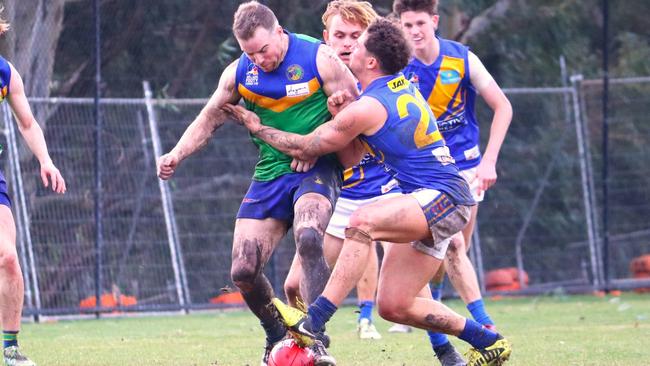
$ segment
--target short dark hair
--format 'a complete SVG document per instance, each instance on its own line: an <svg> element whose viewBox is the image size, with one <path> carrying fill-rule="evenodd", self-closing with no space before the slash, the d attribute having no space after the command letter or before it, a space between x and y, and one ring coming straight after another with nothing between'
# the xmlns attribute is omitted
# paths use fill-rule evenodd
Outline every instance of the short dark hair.
<svg viewBox="0 0 650 366"><path fill-rule="evenodd" d="M379 18L369 25L366 31L367 36L364 45L367 51L376 57L379 63L381 70L387 74L395 74L404 68L408 63L411 56L411 48L401 28L389 20L383 18Z"/></svg>
<svg viewBox="0 0 650 366"><path fill-rule="evenodd" d="M438 15L438 0L395 0L393 4L393 12L399 17L403 13L408 11L421 12L426 12L431 15Z"/></svg>
<svg viewBox="0 0 650 366"><path fill-rule="evenodd" d="M255 1L250 1L240 5L234 15L233 32L236 38L245 41L253 37L254 33L259 26L270 31L278 24L278 20L272 10L266 6Z"/></svg>

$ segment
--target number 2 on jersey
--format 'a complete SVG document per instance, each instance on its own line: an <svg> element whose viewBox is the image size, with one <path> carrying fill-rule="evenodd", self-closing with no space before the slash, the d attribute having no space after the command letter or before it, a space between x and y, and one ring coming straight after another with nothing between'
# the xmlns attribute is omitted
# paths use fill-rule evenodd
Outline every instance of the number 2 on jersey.
<svg viewBox="0 0 650 366"><path fill-rule="evenodd" d="M419 100L414 96L410 94L401 94L397 100L397 107L400 118L403 118L409 115L408 109L408 105L412 103L420 109L420 118L414 133L414 142L417 148L423 148L436 142L442 140L442 136L436 126L434 131L427 134L431 118L430 114L427 109L428 107L423 101Z"/></svg>

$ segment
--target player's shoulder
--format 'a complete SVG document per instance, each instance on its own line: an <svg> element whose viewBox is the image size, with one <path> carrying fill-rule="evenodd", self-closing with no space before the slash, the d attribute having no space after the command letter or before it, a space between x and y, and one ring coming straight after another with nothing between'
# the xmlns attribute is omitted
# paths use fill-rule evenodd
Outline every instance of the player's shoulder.
<svg viewBox="0 0 650 366"><path fill-rule="evenodd" d="M322 44L324 43L320 40L308 35L299 33L293 33L294 36L299 40L309 44Z"/></svg>
<svg viewBox="0 0 650 366"><path fill-rule="evenodd" d="M465 57L469 52L469 47L462 43L455 41L442 38L439 38L441 48L441 52L449 55L456 56L461 56Z"/></svg>

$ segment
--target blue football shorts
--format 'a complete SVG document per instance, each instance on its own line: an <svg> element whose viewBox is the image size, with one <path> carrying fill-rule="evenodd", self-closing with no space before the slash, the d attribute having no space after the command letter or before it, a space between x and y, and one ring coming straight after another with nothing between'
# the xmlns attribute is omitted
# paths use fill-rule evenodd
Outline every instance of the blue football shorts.
<svg viewBox="0 0 650 366"><path fill-rule="evenodd" d="M264 219L273 218L292 223L294 215L293 205L303 195L307 193L316 193L328 198L333 208L340 192L341 171L337 162L327 158L321 158L310 171L303 173L293 173L285 174L270 181L253 181L249 187L248 191L243 199L236 218Z"/></svg>

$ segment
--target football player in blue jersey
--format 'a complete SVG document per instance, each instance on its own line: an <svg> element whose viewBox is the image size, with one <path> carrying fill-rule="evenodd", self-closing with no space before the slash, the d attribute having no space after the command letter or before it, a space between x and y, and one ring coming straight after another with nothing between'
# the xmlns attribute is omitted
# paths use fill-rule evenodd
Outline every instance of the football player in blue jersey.
<svg viewBox="0 0 650 366"><path fill-rule="evenodd" d="M347 226L352 213L360 206L401 193L398 183L391 175L386 172L384 167L366 153L361 162L356 161L344 171L342 189L326 231L324 242L324 251L327 262L332 268L340 252L344 238L344 230ZM347 0L334 0L329 3L322 17L324 27L323 38L327 45L331 47L345 64L349 64L351 52L361 34L377 16L371 4L365 1ZM360 339L380 339L381 335L373 324L372 318L378 279L378 257L372 254L368 259L366 270L356 287L359 310L357 325L357 332ZM285 282L285 292L289 303L295 306L299 296L299 279L302 272L300 262L294 257L290 271ZM351 147L352 150L361 144L356 140ZM376 243L372 243L371 253L376 250ZM346 160L345 152L340 155L342 161Z"/></svg>
<svg viewBox="0 0 650 366"><path fill-rule="evenodd" d="M475 54L462 44L441 38L435 34L438 24L437 0L395 0L393 6L394 14L398 16L405 32L412 42L414 50L413 57L403 72L407 78L416 84L437 118L438 126L463 177L468 181L475 201L482 202L485 192L496 182L497 176L495 167L499 153L512 117L512 108L506 96ZM453 285L475 320L489 328L494 327L494 323L485 309L475 271L467 254L475 224L478 208L477 204L472 209L469 223L463 230L452 238L444 265L432 281L433 297L440 301L445 268ZM477 93L494 112L486 149L482 156L479 147L479 125L474 110L474 103ZM444 334L429 332L429 337L434 351L444 366L453 366L463 363Z"/></svg>
<svg viewBox="0 0 650 366"><path fill-rule="evenodd" d="M16 244L16 229L5 179L0 170L0 259L0 316L3 332L3 356L5 365L28 366L36 365L20 351L17 338L19 334L24 296L24 281L17 255ZM66 184L61 174L49 155L43 132L33 115L27 100L22 79L20 75L13 65L0 56L0 102L7 100L12 110L20 131L28 146L40 163L40 174L43 185L50 188L58 194L64 194L66 190ZM9 28L9 24L4 20L0 18L0 35L4 34Z"/></svg>
<svg viewBox="0 0 650 366"><path fill-rule="evenodd" d="M472 319L464 318L436 300L417 296L442 264L451 237L465 226L470 216L471 206L475 204L466 181L461 177L437 126L432 112L419 92L400 72L409 61L411 49L401 29L388 20L380 19L370 25L360 38L351 56L350 67L361 84L362 96L348 105L340 102L354 99L339 92L328 100L334 119L306 135L289 133L261 124L258 116L240 106L227 104L223 107L250 130L252 134L291 156L305 160L343 148L359 135L369 150L390 168L405 194L361 207L354 212L346 229L343 248L323 293L309 307L306 314L275 299L274 304L280 317L296 339L305 344L312 344L315 335L332 316L363 273L372 241L379 240L410 244L391 244L386 251L380 275L377 303L380 315L387 320L457 336L471 345L468 364L472 366L501 364L510 356L511 346L505 338Z"/></svg>

